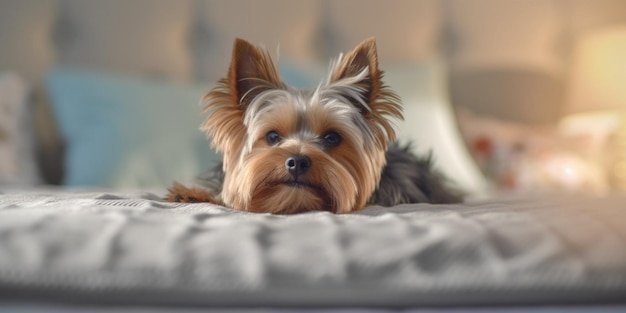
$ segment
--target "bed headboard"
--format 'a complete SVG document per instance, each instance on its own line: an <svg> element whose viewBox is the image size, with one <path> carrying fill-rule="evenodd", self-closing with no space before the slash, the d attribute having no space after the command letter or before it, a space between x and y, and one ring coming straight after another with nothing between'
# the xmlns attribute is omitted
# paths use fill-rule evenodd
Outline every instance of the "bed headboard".
<svg viewBox="0 0 626 313"><path fill-rule="evenodd" d="M215 79L224 72L234 37L242 37L252 42L265 45L273 52L279 47L281 56L300 62L325 61L338 52L346 50L367 37L377 36L381 63L389 63L421 60L443 53L454 72L465 72L481 69L521 68L560 77L567 63L569 43L580 33L590 28L626 22L626 2L618 0L539 0L517 1L481 0L394 0L388 1L366 0L301 0L296 2L287 0L176 0L0 0L0 70L14 70L36 84L47 69L56 64L68 64L137 72L178 79Z"/></svg>
<svg viewBox="0 0 626 313"><path fill-rule="evenodd" d="M14 68L29 79L36 80L53 64L68 64L146 73L178 79L215 79L225 72L234 37L241 37L258 44L263 44L274 53L279 46L281 55L302 62L310 62L343 51L369 36L377 36L380 47L381 59L387 61L419 60L433 53L440 28L439 2L435 0L367 1L324 1L306 0L300 1L278 0L256 1L245 0L223 1L118 0L96 1L66 0L3 0L0 12L0 35L3 47L0 57L0 69ZM398 34L396 29L412 29L410 37ZM353 14L355 6L359 8L359 14Z"/></svg>

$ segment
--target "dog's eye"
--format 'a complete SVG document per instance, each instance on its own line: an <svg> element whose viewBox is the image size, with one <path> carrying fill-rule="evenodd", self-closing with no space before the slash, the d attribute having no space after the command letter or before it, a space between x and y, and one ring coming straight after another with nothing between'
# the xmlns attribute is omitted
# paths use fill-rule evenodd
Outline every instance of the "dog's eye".
<svg viewBox="0 0 626 313"><path fill-rule="evenodd" d="M342 138L337 132L333 131L330 131L323 135L323 142L324 146L329 147L334 147L340 144L342 140Z"/></svg>
<svg viewBox="0 0 626 313"><path fill-rule="evenodd" d="M279 134L275 131L269 131L266 135L266 141L268 145L274 145L280 142L281 138Z"/></svg>

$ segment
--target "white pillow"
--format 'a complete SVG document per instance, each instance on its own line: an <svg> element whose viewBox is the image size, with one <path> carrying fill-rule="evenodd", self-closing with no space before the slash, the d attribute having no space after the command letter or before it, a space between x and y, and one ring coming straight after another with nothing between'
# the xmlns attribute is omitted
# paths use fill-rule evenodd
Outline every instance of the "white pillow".
<svg viewBox="0 0 626 313"><path fill-rule="evenodd" d="M434 164L456 187L472 195L481 195L488 191L489 186L467 149L457 125L454 113L447 96L447 88L444 64L440 59L435 58L429 61L400 64L384 67L385 75L384 82L401 97L404 108L404 120L397 123L397 130L398 140L402 143L412 142L413 151L420 155L425 155L432 153Z"/></svg>

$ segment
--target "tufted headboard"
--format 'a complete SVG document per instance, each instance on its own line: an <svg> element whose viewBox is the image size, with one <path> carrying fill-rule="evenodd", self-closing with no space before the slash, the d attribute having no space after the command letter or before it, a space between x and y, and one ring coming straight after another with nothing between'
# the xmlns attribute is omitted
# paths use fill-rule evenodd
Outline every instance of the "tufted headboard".
<svg viewBox="0 0 626 313"><path fill-rule="evenodd" d="M381 59L387 61L418 60L434 53L440 26L439 2L434 0L398 0L386 2L374 1L326 1L305 0L301 1L277 0L262 1L240 0L227 1L211 0L200 1L188 0L118 0L96 1L68 0L2 0L0 14L0 35L3 45L0 61L0 69L13 68L29 79L36 80L53 64L68 64L145 73L177 79L215 79L225 72L234 36L267 46L273 52L279 47L281 55L302 62L312 62L343 51L369 36L377 36L381 48ZM411 30L411 36L403 36L396 32L400 29ZM358 14L354 14L354 7L359 7Z"/></svg>

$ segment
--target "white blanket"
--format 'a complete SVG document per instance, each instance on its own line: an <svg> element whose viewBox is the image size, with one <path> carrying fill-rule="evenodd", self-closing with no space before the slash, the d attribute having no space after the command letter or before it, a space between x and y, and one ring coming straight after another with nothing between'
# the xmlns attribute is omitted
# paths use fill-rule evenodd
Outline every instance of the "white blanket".
<svg viewBox="0 0 626 313"><path fill-rule="evenodd" d="M456 205L404 205L391 208L373 207L350 215L338 215L322 212L285 216L240 212L208 204L178 204L161 202L156 194L144 192L128 193L49 191L10 192L0 195L0 298L42 299L63 302L214 305L224 306L308 306L365 305L390 306L600 302L626 300L626 197L595 198L569 195L544 197L505 197Z"/></svg>

